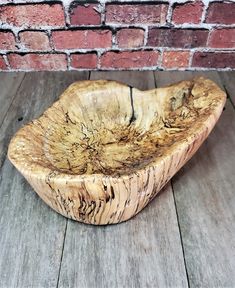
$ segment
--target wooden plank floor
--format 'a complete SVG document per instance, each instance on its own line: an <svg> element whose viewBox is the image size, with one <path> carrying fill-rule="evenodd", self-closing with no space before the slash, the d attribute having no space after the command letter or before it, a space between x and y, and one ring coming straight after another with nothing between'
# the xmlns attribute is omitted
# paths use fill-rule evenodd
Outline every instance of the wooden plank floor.
<svg viewBox="0 0 235 288"><path fill-rule="evenodd" d="M51 72L29 73L0 73L0 236L0 287L85 287L89 288L104 287L235 287L235 172L235 111L234 107L235 76L234 72L219 73L215 72L201 73L187 72L126 72ZM221 118L212 133L197 153L177 174L156 198L138 215L129 221L118 225L98 227L90 226L66 219L49 208L42 202L23 178L9 162L6 155L9 140L19 128L30 120L40 115L60 94L69 84L77 80L92 79L113 79L143 90L167 85L184 79L188 79L199 74L203 74L216 82L227 91L229 97Z"/></svg>

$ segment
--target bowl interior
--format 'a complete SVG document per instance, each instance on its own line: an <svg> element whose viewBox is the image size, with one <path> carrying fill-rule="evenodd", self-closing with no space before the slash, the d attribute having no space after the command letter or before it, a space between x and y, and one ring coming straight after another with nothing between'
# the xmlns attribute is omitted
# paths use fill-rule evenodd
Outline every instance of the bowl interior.
<svg viewBox="0 0 235 288"><path fill-rule="evenodd" d="M202 118L207 115L214 99L206 93L197 97L192 92L193 86L192 82L185 82L169 89L156 90L146 93L128 87L115 85L114 87L107 85L100 87L94 87L94 91L83 94L76 90L57 105L56 121L52 121L50 126L45 129L45 134L43 138L43 151L48 161L57 169L67 173L78 174L95 174L100 173L105 174L126 173L131 170L140 169L164 153L174 142L186 137L187 131L198 118Z"/></svg>
<svg viewBox="0 0 235 288"><path fill-rule="evenodd" d="M72 84L53 105L38 119L27 125L23 131L24 139L17 146L21 145L21 151L27 159L28 163L35 162L42 166L68 174L103 174L107 175L128 174L144 167L157 158L167 153L170 147L176 143L186 139L189 135L203 123L218 102L217 93L210 93L211 86L202 78L195 81L185 81L169 87L145 91L141 91L112 81L80 82Z"/></svg>

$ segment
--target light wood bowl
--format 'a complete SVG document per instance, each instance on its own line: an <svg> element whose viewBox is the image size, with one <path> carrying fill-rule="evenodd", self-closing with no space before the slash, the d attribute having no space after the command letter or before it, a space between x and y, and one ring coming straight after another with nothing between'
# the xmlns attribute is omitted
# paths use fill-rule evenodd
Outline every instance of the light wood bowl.
<svg viewBox="0 0 235 288"><path fill-rule="evenodd" d="M63 215L78 221L93 224L108 224L122 222L134 216L146 206L172 177L191 157L207 137L221 114L226 98L225 94L214 82L201 77L188 81L184 81L168 87L155 89L147 91L141 91L113 81L84 81L73 83L47 111L38 119L34 120L19 130L10 142L8 153L9 159L28 181L41 198L52 208Z"/></svg>

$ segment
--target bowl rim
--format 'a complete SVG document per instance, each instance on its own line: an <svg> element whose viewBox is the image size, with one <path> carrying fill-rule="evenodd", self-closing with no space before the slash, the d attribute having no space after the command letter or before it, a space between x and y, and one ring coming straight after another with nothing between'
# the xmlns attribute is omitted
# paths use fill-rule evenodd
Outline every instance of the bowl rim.
<svg viewBox="0 0 235 288"><path fill-rule="evenodd" d="M20 132L24 129L28 129L29 124L34 125L34 121L41 118L57 103L61 100L61 98L66 96L65 93L69 88L76 83L80 83L82 85L86 83L90 84L97 82L106 85L107 83L111 84L112 82L125 87L131 87L117 81L109 80L86 80L75 82L69 86L61 96L50 107L46 109L42 115L35 119L30 121L29 123L19 129L12 138L9 145L7 154L9 159L13 164L25 177L36 178L41 180L45 180L52 174L54 175L53 179L59 183L69 182L71 183L76 182L76 183L85 181L88 182L93 182L98 180L111 179L118 182L127 179L127 180L132 178L136 175L137 177L147 170L154 169L160 164L164 163L175 154L181 152L186 149L197 139L206 132L206 137L210 133L220 116L226 101L226 93L219 88L213 81L201 76L191 79L196 83L200 80L207 80L209 84L212 88L209 93L216 94L220 94L220 100L217 105L216 105L203 123L197 122L191 127L188 129L195 132L188 134L187 139L183 138L171 145L168 149L166 153L153 159L152 161L145 166L132 172L130 168L130 173L124 173L115 175L102 173L84 174L72 174L61 171L57 168L53 169L42 166L36 163L31 163L29 169L26 169L20 165L16 159L10 154L14 153L14 148L18 140L17 138ZM160 89L166 89L173 86L176 86L183 82L187 82L191 80L185 80L162 88L157 88L143 91L136 88L132 88L142 93L151 93L152 90L156 91Z"/></svg>

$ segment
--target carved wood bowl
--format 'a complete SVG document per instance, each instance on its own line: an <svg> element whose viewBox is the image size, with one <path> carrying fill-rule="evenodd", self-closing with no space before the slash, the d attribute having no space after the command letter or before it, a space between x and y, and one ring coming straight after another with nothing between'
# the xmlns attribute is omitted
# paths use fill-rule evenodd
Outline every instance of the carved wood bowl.
<svg viewBox="0 0 235 288"><path fill-rule="evenodd" d="M83 81L72 84L50 108L38 119L34 120L19 130L10 142L8 153L9 159L28 181L41 198L52 208L63 215L78 221L93 224L108 224L121 222L130 218L142 210L179 169L189 160L209 134L221 114L226 98L225 93L212 81L200 77L191 81L184 81L168 87L145 91L141 91L113 81Z"/></svg>

